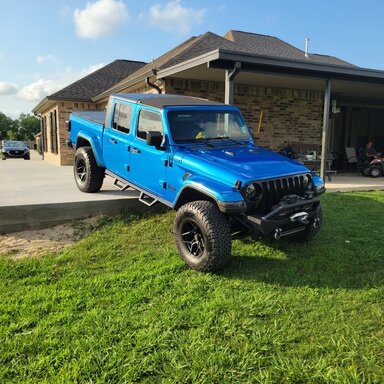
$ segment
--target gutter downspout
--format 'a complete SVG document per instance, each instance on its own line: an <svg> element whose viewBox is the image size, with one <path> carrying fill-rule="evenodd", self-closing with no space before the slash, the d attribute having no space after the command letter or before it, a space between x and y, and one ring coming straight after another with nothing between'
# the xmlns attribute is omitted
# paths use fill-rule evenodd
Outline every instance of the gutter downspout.
<svg viewBox="0 0 384 384"><path fill-rule="evenodd" d="M234 68L231 70L226 70L225 73L225 101L224 99L225 104L233 104L234 94L234 80L240 71L241 67L241 62L236 62Z"/></svg>
<svg viewBox="0 0 384 384"><path fill-rule="evenodd" d="M157 90L158 94L161 94L162 92L161 88L155 84L149 81L150 77L146 77L145 80L146 85L153 89ZM153 74L154 75L158 74L157 73L157 70L155 69L152 70Z"/></svg>

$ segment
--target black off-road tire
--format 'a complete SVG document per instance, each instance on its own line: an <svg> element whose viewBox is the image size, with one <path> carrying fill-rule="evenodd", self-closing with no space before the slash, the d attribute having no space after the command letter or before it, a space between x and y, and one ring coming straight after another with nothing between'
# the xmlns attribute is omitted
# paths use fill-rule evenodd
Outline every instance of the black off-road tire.
<svg viewBox="0 0 384 384"><path fill-rule="evenodd" d="M24 160L30 160L30 156L28 156L30 155L26 156L25 155Z"/></svg>
<svg viewBox="0 0 384 384"><path fill-rule="evenodd" d="M180 207L176 215L174 223L174 232L177 248L180 256L187 265L191 268L200 271L209 272L219 270L228 264L231 254L231 239L230 226L226 217L219 210L215 204L208 201L198 200L186 204Z"/></svg>
<svg viewBox="0 0 384 384"><path fill-rule="evenodd" d="M287 239L292 241L299 242L306 242L312 240L320 231L322 226L323 218L322 207L320 207L318 211L316 216L312 219L306 228L306 229L291 236L287 237Z"/></svg>
<svg viewBox="0 0 384 384"><path fill-rule="evenodd" d="M90 193L98 192L101 188L103 183L105 171L104 168L98 167L91 147L85 146L77 149L75 153L74 164L74 176L78 189L83 192Z"/></svg>
<svg viewBox="0 0 384 384"><path fill-rule="evenodd" d="M372 166L369 170L369 176L374 177L372 178L377 178L382 175L381 167L376 166Z"/></svg>

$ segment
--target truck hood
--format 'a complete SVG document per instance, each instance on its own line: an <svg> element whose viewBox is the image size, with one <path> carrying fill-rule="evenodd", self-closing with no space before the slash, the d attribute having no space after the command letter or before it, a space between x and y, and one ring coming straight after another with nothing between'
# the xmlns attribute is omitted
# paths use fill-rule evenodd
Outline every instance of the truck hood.
<svg viewBox="0 0 384 384"><path fill-rule="evenodd" d="M195 172L202 173L226 182L232 186L236 180L240 180L244 183L255 180L275 178L296 174L310 172L305 166L298 162L260 147L252 146L228 147L222 147L214 148L204 147L183 148L175 154L174 161L178 163L189 172Z"/></svg>

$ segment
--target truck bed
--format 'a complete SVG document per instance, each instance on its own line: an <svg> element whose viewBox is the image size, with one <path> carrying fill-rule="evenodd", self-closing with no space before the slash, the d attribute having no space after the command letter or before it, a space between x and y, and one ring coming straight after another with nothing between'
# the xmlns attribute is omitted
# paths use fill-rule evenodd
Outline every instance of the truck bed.
<svg viewBox="0 0 384 384"><path fill-rule="evenodd" d="M103 125L105 121L106 112L104 111L74 111L73 114L90 121Z"/></svg>

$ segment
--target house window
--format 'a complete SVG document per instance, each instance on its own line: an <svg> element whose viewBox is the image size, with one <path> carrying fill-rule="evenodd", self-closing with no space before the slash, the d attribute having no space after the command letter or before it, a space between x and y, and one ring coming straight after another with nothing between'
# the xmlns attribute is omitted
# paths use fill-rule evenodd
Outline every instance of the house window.
<svg viewBox="0 0 384 384"><path fill-rule="evenodd" d="M132 111L131 107L127 104L121 103L116 103L114 112L113 125L113 129L117 130L124 133L128 134L130 130L131 121L132 115Z"/></svg>
<svg viewBox="0 0 384 384"><path fill-rule="evenodd" d="M42 140L42 151L45 152L46 152L48 148L47 141L47 121L46 116L43 116L41 120L41 124Z"/></svg>
<svg viewBox="0 0 384 384"><path fill-rule="evenodd" d="M137 132L137 137L146 140L148 130L149 131L157 131L163 134L163 127L162 122L161 115L157 113L145 110L141 110L140 112L138 125Z"/></svg>
<svg viewBox="0 0 384 384"><path fill-rule="evenodd" d="M58 148L57 129L57 116L56 109L55 111L50 113L50 125L51 129L50 132L51 144L51 148L50 148L52 153L58 154Z"/></svg>

